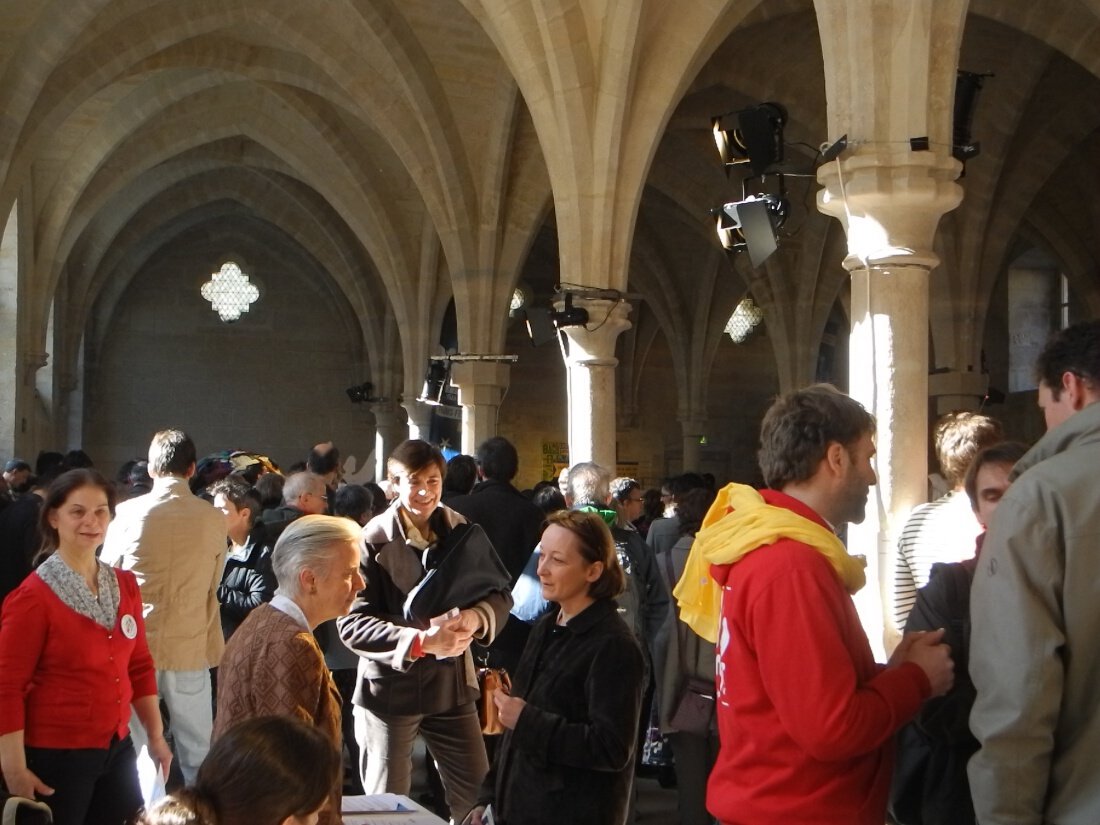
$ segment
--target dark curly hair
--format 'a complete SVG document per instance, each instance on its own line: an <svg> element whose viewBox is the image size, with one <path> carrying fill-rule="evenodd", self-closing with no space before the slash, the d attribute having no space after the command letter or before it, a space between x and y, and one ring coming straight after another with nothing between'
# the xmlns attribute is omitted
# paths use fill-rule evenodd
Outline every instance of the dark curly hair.
<svg viewBox="0 0 1100 825"><path fill-rule="evenodd" d="M816 471L830 444L838 443L846 447L853 445L864 435L875 431L875 419L861 404L828 384L816 384L779 397L765 415L762 425L759 463L766 484L773 489L782 489L786 484L808 480Z"/></svg>

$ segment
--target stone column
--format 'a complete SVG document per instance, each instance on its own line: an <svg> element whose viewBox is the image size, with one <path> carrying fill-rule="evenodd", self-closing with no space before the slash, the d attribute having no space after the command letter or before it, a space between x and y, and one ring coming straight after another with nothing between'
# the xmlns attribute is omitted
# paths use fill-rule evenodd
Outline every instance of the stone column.
<svg viewBox="0 0 1100 825"><path fill-rule="evenodd" d="M393 449L408 436L409 432L404 413L399 405L391 401L370 404L370 408L375 420L374 460L375 464L374 477L376 481L387 478L386 462Z"/></svg>
<svg viewBox="0 0 1100 825"><path fill-rule="evenodd" d="M13 206L0 236L0 351L6 354L0 360L0 398L5 399L0 405L0 455L9 458L20 454L22 447L19 440L20 420L18 400L22 393L22 379L19 360L21 338L19 332L18 302L20 298L19 281L19 253L17 207Z"/></svg>
<svg viewBox="0 0 1100 825"><path fill-rule="evenodd" d="M700 440L705 435L706 423L702 419L694 418L680 420L682 431L682 463L681 472L700 472L701 457L702 453Z"/></svg>
<svg viewBox="0 0 1100 825"><path fill-rule="evenodd" d="M497 434L497 420L499 408L509 384L510 364L505 362L487 361L460 361L452 363L451 380L458 386L458 398L462 408L462 447L465 454L473 455L481 443Z"/></svg>
<svg viewBox="0 0 1100 825"><path fill-rule="evenodd" d="M961 202L960 164L951 157L953 91L968 0L815 0L824 63L829 137L848 136L848 150L819 169L818 209L841 220L847 234L848 254L843 264L852 276L852 330L850 342L850 392L877 417L877 483L864 524L849 528L849 550L867 555L869 584L855 600L868 635L879 654L893 645L893 628L888 627L893 595L892 569L897 537L913 505L926 500L929 318L928 274L939 262L932 249L939 218Z"/></svg>
<svg viewBox="0 0 1100 825"><path fill-rule="evenodd" d="M429 440L433 406L416 400L406 400L401 403L407 412L408 426L407 438Z"/></svg>
<svg viewBox="0 0 1100 825"><path fill-rule="evenodd" d="M614 474L616 466L616 421L615 368L618 362L614 355L616 340L621 333L631 327L627 318L630 308L627 302L599 299L573 298L573 305L588 310L589 320L585 326L564 327L568 342L567 359L569 446L571 463L594 460ZM556 308L561 311L565 302L557 301Z"/></svg>
<svg viewBox="0 0 1100 825"><path fill-rule="evenodd" d="M959 165L949 156L917 152L906 162L890 150L862 149L851 158L822 168L817 177L827 188L819 194L819 209L840 219L848 232L849 254L843 264L851 272L852 316L849 363L850 393L877 418L877 481L864 523L849 527L849 549L868 558L868 582L878 582L879 588L867 587L855 600L870 639L881 654L897 643L897 629L891 626L893 595L893 565L898 537L912 508L927 499L929 274L938 261L931 248L939 217L959 203L962 191L953 181ZM875 644L881 635L883 648Z"/></svg>
<svg viewBox="0 0 1100 825"><path fill-rule="evenodd" d="M989 375L973 372L951 371L932 374L928 376L928 392L934 403L935 418L956 410L978 411L989 387Z"/></svg>

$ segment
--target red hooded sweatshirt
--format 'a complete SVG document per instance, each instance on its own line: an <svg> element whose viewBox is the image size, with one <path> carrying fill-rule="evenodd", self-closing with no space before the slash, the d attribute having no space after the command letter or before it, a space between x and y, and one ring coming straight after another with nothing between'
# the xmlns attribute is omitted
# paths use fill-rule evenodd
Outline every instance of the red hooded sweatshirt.
<svg viewBox="0 0 1100 825"><path fill-rule="evenodd" d="M909 662L889 669L876 663L852 600L826 558L811 546L787 538L751 551L732 564L711 566L712 577L723 587L718 647L718 721L721 749L708 783L707 807L725 825L758 825L775 821L805 825L883 825L893 761L894 733L913 716L930 693L930 683L920 667ZM782 493L765 489L762 494L768 504L786 508L828 529L826 522L808 506Z"/></svg>

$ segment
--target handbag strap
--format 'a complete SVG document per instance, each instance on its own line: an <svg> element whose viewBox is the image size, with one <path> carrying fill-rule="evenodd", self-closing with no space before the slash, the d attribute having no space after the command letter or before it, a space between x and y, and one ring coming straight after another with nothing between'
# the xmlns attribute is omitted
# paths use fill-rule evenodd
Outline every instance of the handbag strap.
<svg viewBox="0 0 1100 825"><path fill-rule="evenodd" d="M674 600L675 597L671 597L672 592L675 588L676 582L671 556L674 548L670 547L664 551L666 572L668 581L669 594L672 599L673 620L675 624L678 643L678 659L681 673L685 678L688 674L685 656L686 637L685 632L685 624L679 619L679 612Z"/></svg>

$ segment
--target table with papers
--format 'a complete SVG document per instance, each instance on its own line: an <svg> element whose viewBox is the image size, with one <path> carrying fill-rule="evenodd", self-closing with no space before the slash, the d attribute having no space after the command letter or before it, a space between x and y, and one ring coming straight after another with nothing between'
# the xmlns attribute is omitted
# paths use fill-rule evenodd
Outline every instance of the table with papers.
<svg viewBox="0 0 1100 825"><path fill-rule="evenodd" d="M445 821L404 795L385 793L380 794L353 796L344 796L342 802L342 817L344 825L448 825Z"/></svg>

